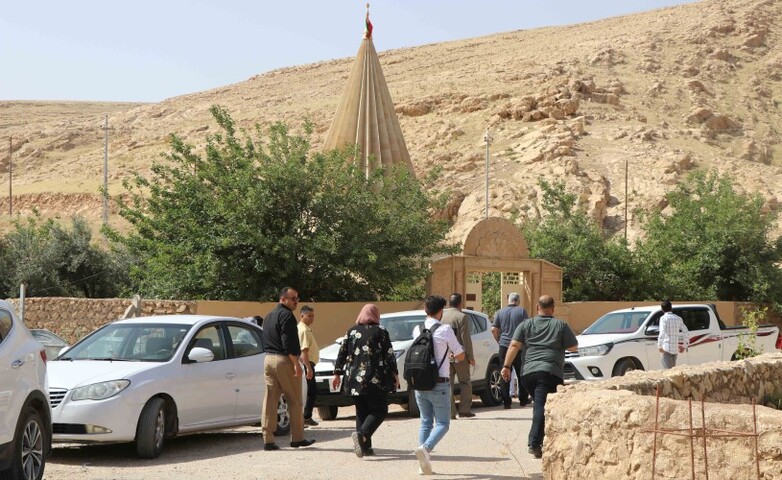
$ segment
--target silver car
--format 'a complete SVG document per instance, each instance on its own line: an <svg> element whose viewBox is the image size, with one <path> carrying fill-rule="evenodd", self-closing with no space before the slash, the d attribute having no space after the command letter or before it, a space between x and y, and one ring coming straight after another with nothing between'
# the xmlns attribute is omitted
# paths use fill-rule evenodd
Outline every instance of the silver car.
<svg viewBox="0 0 782 480"><path fill-rule="evenodd" d="M33 336L44 348L46 353L47 361L54 360L59 355L63 348L67 347L70 345L63 339L49 330L41 329L31 329L30 331Z"/></svg>
<svg viewBox="0 0 782 480"><path fill-rule="evenodd" d="M55 360L48 363L54 442L90 443L133 442L140 458L155 458L161 453L166 439L185 434L236 426L260 424L265 386L263 367L265 355L261 328L238 318L196 315L168 315L121 320L106 325L81 340ZM283 396L278 406L278 434L286 434L290 427L290 414Z"/></svg>
<svg viewBox="0 0 782 480"><path fill-rule="evenodd" d="M29 331L14 313L13 308L8 302L0 301L0 479L42 480L51 444L51 416L47 394L45 353L42 346L36 342Z"/></svg>

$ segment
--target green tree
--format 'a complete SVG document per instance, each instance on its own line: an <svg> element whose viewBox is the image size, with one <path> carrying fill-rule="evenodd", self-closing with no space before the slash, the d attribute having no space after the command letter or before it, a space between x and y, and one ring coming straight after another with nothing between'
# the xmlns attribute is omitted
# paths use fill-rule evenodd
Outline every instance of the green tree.
<svg viewBox="0 0 782 480"><path fill-rule="evenodd" d="M134 229L127 235L109 229L110 238L127 249L139 261L131 273L140 293L148 297L203 298L230 300L273 300L280 287L288 285L298 287L301 298L322 300L367 300L397 293L400 285L411 285L425 276L427 259L450 249L443 244L449 226L444 221L432 220L432 213L444 203L442 194L424 188L404 169L374 173L369 179L351 160L356 148L320 153L311 152L308 137L311 129L305 124L306 136L292 135L282 123L270 127L265 139L259 126L255 130L255 140L245 133L240 140L228 111L216 106L210 109L221 130L208 138L203 154L174 134L164 161L155 163L148 178L138 174L125 182L130 200L120 202L120 215L129 221Z"/></svg>
<svg viewBox="0 0 782 480"><path fill-rule="evenodd" d="M69 230L50 219L44 220L34 216L26 221L16 220L11 231L0 240L0 268L3 272L2 293L7 296L17 296L20 283L25 283L28 296L67 296L97 298L115 297L128 285L124 256L104 251L91 243L91 231L85 219L74 217Z"/></svg>
<svg viewBox="0 0 782 480"><path fill-rule="evenodd" d="M633 257L624 242L617 242L604 238L601 230L577 202L577 195L567 192L563 183L559 182L553 184L541 179L538 183L543 193L542 204L542 216L540 220L526 223L523 229L533 258L542 258L563 268L563 296L566 301L609 300L624 300L635 296L634 267Z"/></svg>
<svg viewBox="0 0 782 480"><path fill-rule="evenodd" d="M770 233L776 221L776 212L764 210L762 198L756 194L750 195L734 192L732 178L714 171L699 171L691 174L688 179L667 195L669 211L650 210L643 213L645 237L636 247L653 298L666 298L766 302L779 302L782 295L782 274L778 266L782 256L782 242L770 240Z"/></svg>

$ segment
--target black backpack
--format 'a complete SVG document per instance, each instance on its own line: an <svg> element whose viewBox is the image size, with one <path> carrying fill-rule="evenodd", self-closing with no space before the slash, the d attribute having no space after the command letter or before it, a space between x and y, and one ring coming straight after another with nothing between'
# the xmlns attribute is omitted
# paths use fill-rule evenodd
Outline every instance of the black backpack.
<svg viewBox="0 0 782 480"><path fill-rule="evenodd" d="M434 341L433 332L442 325L438 323L434 325L432 329L422 328L420 334L413 342L407 353L404 365L404 377L408 384L408 389L425 391L434 389L437 383L439 376L439 369L448 354L448 348L439 364L436 361L434 350Z"/></svg>

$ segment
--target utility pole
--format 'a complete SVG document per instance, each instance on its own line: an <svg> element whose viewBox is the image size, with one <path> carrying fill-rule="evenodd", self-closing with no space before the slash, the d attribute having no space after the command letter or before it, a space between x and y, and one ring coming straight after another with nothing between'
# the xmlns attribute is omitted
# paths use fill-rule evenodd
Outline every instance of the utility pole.
<svg viewBox="0 0 782 480"><path fill-rule="evenodd" d="M103 181L103 226L107 225L108 221L108 138L108 114L105 115L104 130L104 168L103 172L104 176Z"/></svg>
<svg viewBox="0 0 782 480"><path fill-rule="evenodd" d="M490 145L493 139L490 135L488 127L485 132L484 139L486 146L485 174L485 218L488 219L489 217L489 172L490 150Z"/></svg>
<svg viewBox="0 0 782 480"><path fill-rule="evenodd" d="M13 216L13 207L12 184L13 166L12 157L12 138L13 137L9 136L9 163L8 167L9 177L9 216Z"/></svg>
<svg viewBox="0 0 782 480"><path fill-rule="evenodd" d="M628 215L628 205L629 201L628 194L628 160L626 157L625 162L625 189L624 212L624 239L627 244L627 237Z"/></svg>

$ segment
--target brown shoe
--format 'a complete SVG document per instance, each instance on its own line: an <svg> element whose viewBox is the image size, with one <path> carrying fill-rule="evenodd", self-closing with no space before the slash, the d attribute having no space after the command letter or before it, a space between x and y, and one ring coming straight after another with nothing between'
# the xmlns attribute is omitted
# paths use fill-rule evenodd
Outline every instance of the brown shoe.
<svg viewBox="0 0 782 480"><path fill-rule="evenodd" d="M477 415L472 412L466 412L468 413L463 413L459 414L459 418L471 418L476 416Z"/></svg>

